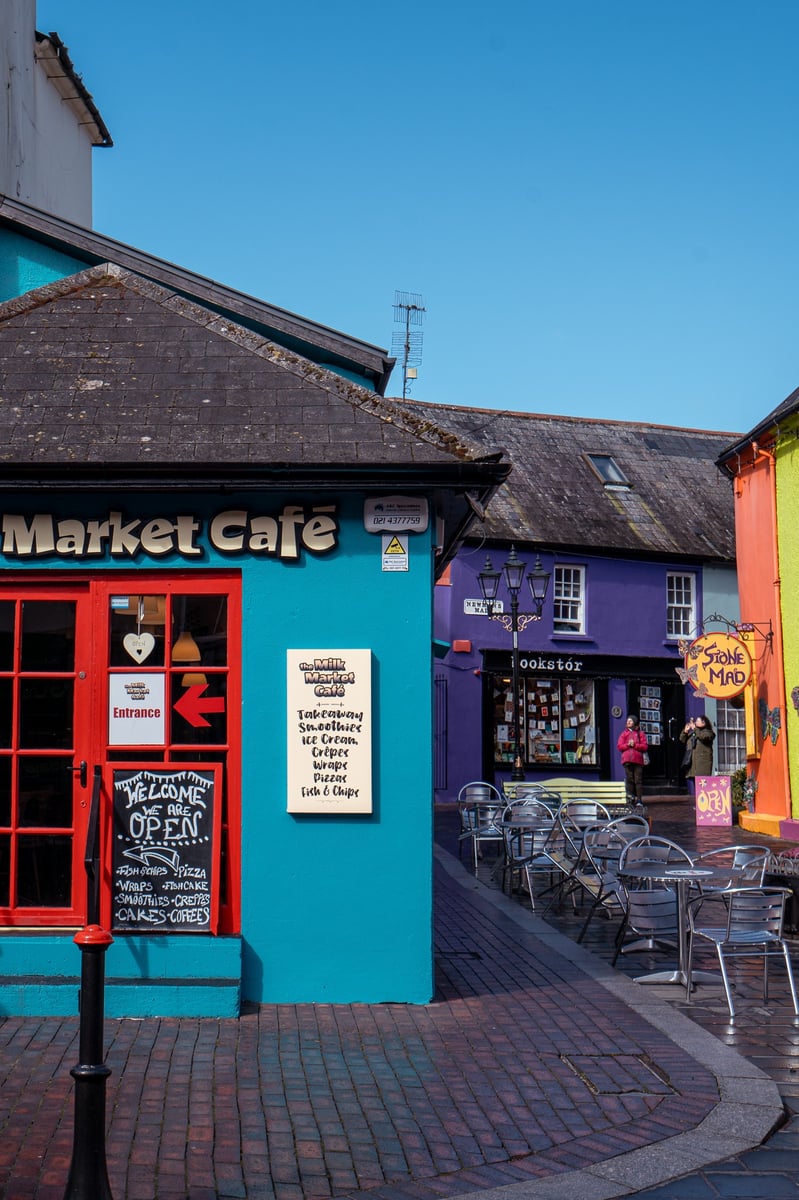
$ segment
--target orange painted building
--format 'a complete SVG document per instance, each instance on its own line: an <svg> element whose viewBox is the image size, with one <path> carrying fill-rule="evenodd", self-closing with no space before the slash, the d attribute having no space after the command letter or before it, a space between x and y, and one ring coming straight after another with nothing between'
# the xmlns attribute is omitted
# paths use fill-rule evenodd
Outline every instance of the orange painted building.
<svg viewBox="0 0 799 1200"><path fill-rule="evenodd" d="M798 390L754 429L720 457L718 466L733 479L736 547L741 626L745 630L754 665L753 677L745 692L748 777L755 782L754 811L741 813L740 822L745 828L776 836L799 838L799 814L792 807L790 744L799 745L798 717L786 683L786 661L792 660L797 611L796 590L786 587L786 570L793 571L796 520L790 516L790 498L797 487L793 448L799 401ZM794 780L793 794L799 803L799 781Z"/></svg>

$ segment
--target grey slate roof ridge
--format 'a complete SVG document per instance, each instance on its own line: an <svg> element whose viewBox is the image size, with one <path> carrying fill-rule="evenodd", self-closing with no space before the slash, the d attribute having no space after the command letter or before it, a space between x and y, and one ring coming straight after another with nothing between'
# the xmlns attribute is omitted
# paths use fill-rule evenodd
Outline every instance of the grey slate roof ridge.
<svg viewBox="0 0 799 1200"><path fill-rule="evenodd" d="M546 943L557 955L580 968L600 988L604 988L717 1077L720 1101L696 1128L574 1171L566 1171L535 1181L458 1193L457 1200L608 1200L615 1200L662 1184L761 1145L784 1117L784 1108L777 1085L766 1073L666 1002L650 995L646 987L635 983L550 926L542 919L474 878L460 861L437 844L433 849L437 861L458 884L473 891L481 889L481 901L495 910L498 917L509 920Z"/></svg>
<svg viewBox="0 0 799 1200"><path fill-rule="evenodd" d="M736 432L709 430L693 427L668 425L664 423L627 419L579 416L570 414L556 414L504 408L496 409L477 406L463 406L447 402L424 401L408 399L401 403L426 409L442 410L448 409L460 414L466 412L485 415L491 417L490 425L500 418L577 424L582 426L613 427L632 430L659 430L663 432L724 439L740 437ZM799 397L799 388L794 396Z"/></svg>
<svg viewBox="0 0 799 1200"><path fill-rule="evenodd" d="M341 358L347 358L374 371L384 389L394 360L383 348L275 305L110 237L33 207L7 195L0 194L0 224L7 223L17 232L23 230L27 236L41 238L62 252L76 257L88 254L104 261L113 261L137 274L152 278L167 288L188 291L200 301L235 311L242 320L248 319L270 326L291 337L314 345Z"/></svg>
<svg viewBox="0 0 799 1200"><path fill-rule="evenodd" d="M69 295L112 281L126 286L156 303L177 313L239 347L322 389L385 423L390 424L442 452L470 462L498 462L504 456L498 451L487 453L484 447L469 442L429 420L408 412L397 404L319 365L214 311L118 264L107 262L49 283L13 299L0 303L0 324Z"/></svg>

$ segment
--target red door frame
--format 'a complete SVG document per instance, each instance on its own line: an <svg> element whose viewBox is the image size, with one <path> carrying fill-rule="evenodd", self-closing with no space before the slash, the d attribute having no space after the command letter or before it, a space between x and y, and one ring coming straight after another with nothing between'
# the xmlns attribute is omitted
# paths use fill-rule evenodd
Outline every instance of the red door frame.
<svg viewBox="0 0 799 1200"><path fill-rule="evenodd" d="M108 744L108 680L110 675L108 633L109 598L111 594L217 594L223 591L228 599L226 699L226 743L213 745L213 753L226 755L224 899L219 911L219 933L235 933L240 930L241 818L241 578L238 572L212 571L163 571L73 573L3 574L0 580L0 599L76 600L74 736L74 764L88 763L88 782L84 789L79 772L74 776L72 837L73 903L71 908L23 910L0 910L0 926L31 927L46 925L73 926L85 920L84 859L87 821L90 807L93 767L99 764L106 779L109 766L125 755ZM110 919L110 798L103 787L101 818L103 856L101 898L101 915L106 924ZM163 753L154 747L153 762L179 762L186 753L186 743L172 743L168 734Z"/></svg>

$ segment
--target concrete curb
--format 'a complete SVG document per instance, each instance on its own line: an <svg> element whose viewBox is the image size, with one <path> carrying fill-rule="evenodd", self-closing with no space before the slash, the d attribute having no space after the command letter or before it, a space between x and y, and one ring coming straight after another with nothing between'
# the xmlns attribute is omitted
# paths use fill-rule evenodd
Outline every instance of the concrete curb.
<svg viewBox="0 0 799 1200"><path fill-rule="evenodd" d="M536 1181L459 1194L459 1200L480 1196L484 1200L613 1200L662 1184L759 1146L785 1115L777 1085L765 1073L671 1006L662 995L663 989L640 986L499 892L488 888L467 871L459 860L438 846L434 847L435 858L452 880L468 891L481 890L481 901L552 948L553 952L571 963L677 1045L717 1078L721 1101L695 1129L576 1171L567 1171Z"/></svg>

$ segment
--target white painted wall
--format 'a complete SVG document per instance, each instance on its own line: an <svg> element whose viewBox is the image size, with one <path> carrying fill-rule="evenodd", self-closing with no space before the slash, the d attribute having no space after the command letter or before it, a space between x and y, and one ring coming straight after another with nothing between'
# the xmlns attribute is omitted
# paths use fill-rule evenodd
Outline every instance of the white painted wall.
<svg viewBox="0 0 799 1200"><path fill-rule="evenodd" d="M64 100L35 57L36 0L0 0L0 82L6 110L0 121L0 193L89 228L92 221L92 145L90 137L80 125L75 111Z"/></svg>

